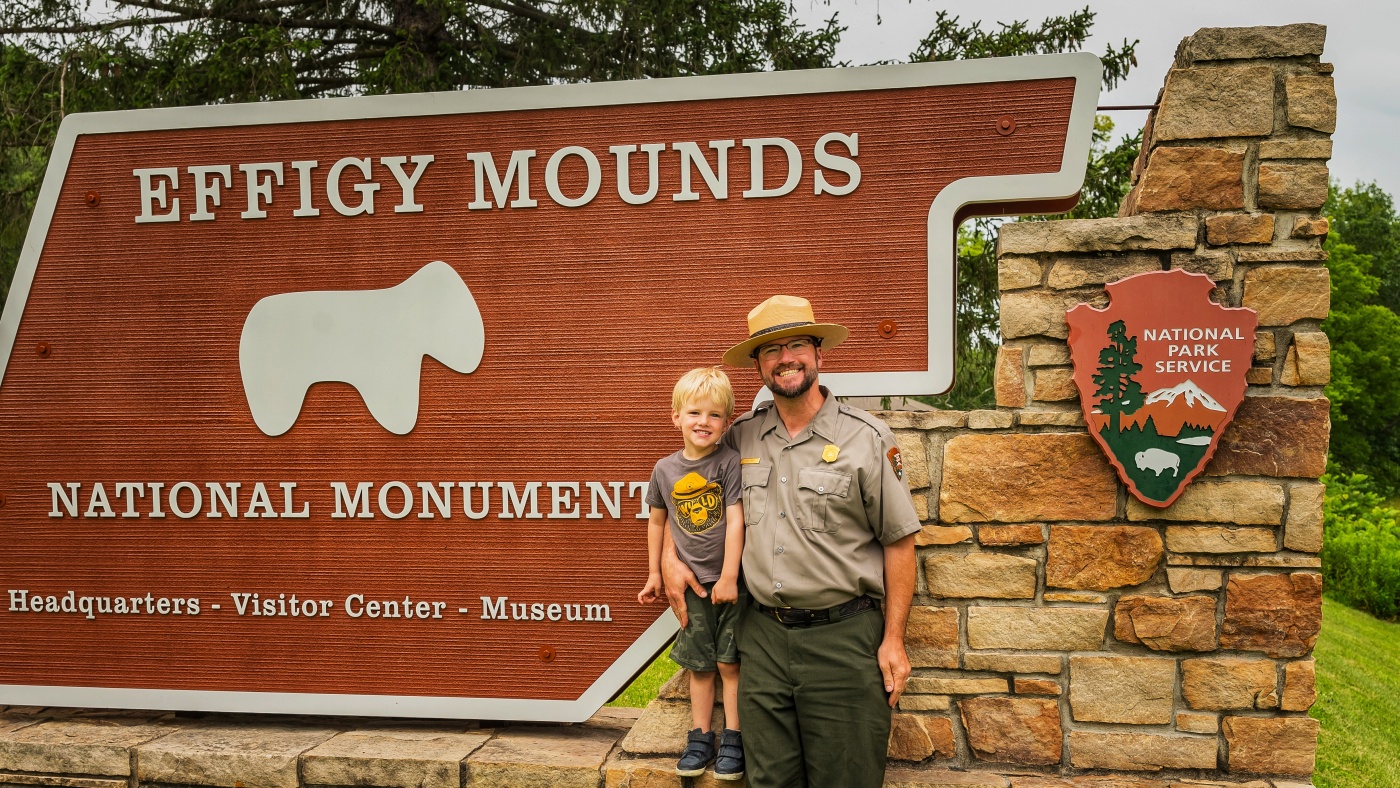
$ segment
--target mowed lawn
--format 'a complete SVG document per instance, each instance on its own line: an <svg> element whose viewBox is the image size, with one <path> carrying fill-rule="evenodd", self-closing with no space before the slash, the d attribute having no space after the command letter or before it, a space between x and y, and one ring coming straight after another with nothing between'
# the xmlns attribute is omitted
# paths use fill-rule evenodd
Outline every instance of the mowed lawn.
<svg viewBox="0 0 1400 788"><path fill-rule="evenodd" d="M1320 788L1400 788L1400 623L1388 623L1324 598L1322 630L1315 649L1318 699L1310 714L1322 723L1314 782Z"/></svg>
<svg viewBox="0 0 1400 788"><path fill-rule="evenodd" d="M1322 723L1314 782L1318 788L1400 788L1400 623L1388 623L1324 598L1324 624L1315 649L1318 699L1310 714ZM641 707L650 702L659 688L678 669L663 654L611 705Z"/></svg>

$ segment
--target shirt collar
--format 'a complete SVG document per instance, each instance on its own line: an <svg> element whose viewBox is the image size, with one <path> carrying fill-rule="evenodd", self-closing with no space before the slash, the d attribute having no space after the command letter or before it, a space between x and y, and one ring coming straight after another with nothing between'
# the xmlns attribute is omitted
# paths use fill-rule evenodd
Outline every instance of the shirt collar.
<svg viewBox="0 0 1400 788"><path fill-rule="evenodd" d="M830 441L834 441L837 433L837 418L839 411L839 403L826 387L818 386L825 399L821 407L804 432L809 431ZM768 408L761 426L760 436L764 436L782 426L782 421L775 404ZM801 434L790 437L793 442L801 439Z"/></svg>

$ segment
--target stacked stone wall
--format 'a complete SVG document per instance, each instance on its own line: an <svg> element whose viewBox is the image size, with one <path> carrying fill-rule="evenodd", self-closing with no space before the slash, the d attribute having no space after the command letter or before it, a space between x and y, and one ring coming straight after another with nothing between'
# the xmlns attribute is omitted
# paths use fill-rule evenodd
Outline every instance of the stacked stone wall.
<svg viewBox="0 0 1400 788"><path fill-rule="evenodd" d="M1325 30L1319 25L1206 30L1183 41L1148 125L1131 192L1116 219L1005 224L999 246L1002 347L997 359L995 410L882 413L903 447L906 476L925 525L918 537L919 580L906 638L914 672L894 718L888 786L1168 788L1209 785L1293 788L1309 782L1319 725L1306 715L1315 698L1312 652L1321 620L1322 484L1329 428L1329 344L1319 325L1330 305L1323 206L1336 110L1330 66L1320 62ZM678 786L673 766L691 721L682 673L639 718L609 712L579 726L411 726L375 722L0 709L0 785L439 786ZM1086 430L1071 377L1065 311L1079 303L1106 304L1105 284L1132 274L1173 268L1203 273L1215 280L1214 301L1255 309L1260 317L1247 395L1204 474L1171 506L1160 510L1132 499ZM692 785L716 786L709 774Z"/></svg>

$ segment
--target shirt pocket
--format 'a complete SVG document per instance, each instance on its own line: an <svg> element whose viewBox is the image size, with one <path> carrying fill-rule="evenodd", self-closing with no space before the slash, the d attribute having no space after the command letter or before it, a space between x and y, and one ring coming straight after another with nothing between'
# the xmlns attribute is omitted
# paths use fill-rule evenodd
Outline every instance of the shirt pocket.
<svg viewBox="0 0 1400 788"><path fill-rule="evenodd" d="M768 494L768 486L772 469L772 465L746 465L741 468L742 500L746 527L757 524L762 517L766 509Z"/></svg>
<svg viewBox="0 0 1400 788"><path fill-rule="evenodd" d="M803 530L828 533L835 532L839 525L839 511L847 499L851 480L850 473L820 468L803 468L798 471L798 486L802 519L799 525Z"/></svg>

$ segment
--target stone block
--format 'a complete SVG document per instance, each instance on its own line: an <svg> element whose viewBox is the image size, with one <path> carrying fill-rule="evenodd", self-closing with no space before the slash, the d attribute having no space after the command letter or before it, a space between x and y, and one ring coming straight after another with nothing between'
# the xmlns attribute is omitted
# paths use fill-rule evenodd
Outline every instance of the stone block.
<svg viewBox="0 0 1400 788"><path fill-rule="evenodd" d="M1298 139L1273 139L1261 141L1259 145L1259 155L1261 159L1319 159L1326 160L1331 158L1333 149L1332 139L1325 137Z"/></svg>
<svg viewBox="0 0 1400 788"><path fill-rule="evenodd" d="M1261 248L1237 249L1234 253L1237 263L1321 263L1329 259L1329 253L1319 246L1305 245L1286 248L1277 245ZM1286 241L1282 243L1298 244L1298 241Z"/></svg>
<svg viewBox="0 0 1400 788"><path fill-rule="evenodd" d="M1276 663L1271 660L1224 657L1212 657L1182 660L1182 696L1192 709L1218 711L1226 710L1273 709L1279 706Z"/></svg>
<svg viewBox="0 0 1400 788"><path fill-rule="evenodd" d="M1327 316L1330 306L1330 280L1326 267L1273 266L1253 269L1245 274L1242 306L1256 310L1260 326L1283 326L1307 319L1321 320Z"/></svg>
<svg viewBox="0 0 1400 788"><path fill-rule="evenodd" d="M1202 273L1219 282L1228 281L1233 277L1233 259L1229 252L1219 251L1207 251L1199 254L1195 253L1179 252L1172 255L1171 268L1194 273Z"/></svg>
<svg viewBox="0 0 1400 788"><path fill-rule="evenodd" d="M913 431L895 430L894 434L902 456L904 481L912 491L930 486L930 472L927 451L924 445L922 432Z"/></svg>
<svg viewBox="0 0 1400 788"><path fill-rule="evenodd" d="M998 254L1017 254L1072 253L1107 251L1117 252L1151 250L1189 249L1196 247L1197 223L1195 216L1181 214L1167 215L1146 214L1112 218L1008 223L1001 226L998 238Z"/></svg>
<svg viewBox="0 0 1400 788"><path fill-rule="evenodd" d="M1025 352L1023 348L1002 345L997 351L994 384L996 405L1000 407L1019 408L1025 406L1027 401L1024 367Z"/></svg>
<svg viewBox="0 0 1400 788"><path fill-rule="evenodd" d="M1149 506L1133 498L1128 501L1128 519L1134 521L1155 520L1212 522L1246 525L1278 525L1282 523L1284 498L1282 485L1261 481L1209 481L1190 484L1170 507L1160 508Z"/></svg>
<svg viewBox="0 0 1400 788"><path fill-rule="evenodd" d="M998 286L1001 291L1021 289L1040 286L1042 280L1043 270L1041 263L1033 257L1010 255L1004 255L998 259Z"/></svg>
<svg viewBox="0 0 1400 788"><path fill-rule="evenodd" d="M296 788L299 784L299 759L302 754L325 742L338 733L337 729L321 727L304 727L261 723L256 725L212 724L186 727L134 748L138 784L161 783L188 786L225 786L229 788Z"/></svg>
<svg viewBox="0 0 1400 788"><path fill-rule="evenodd" d="M1032 367L1055 366L1065 366L1071 364L1071 357L1069 349L1066 345L1058 343L1051 344L1047 343L1030 345L1028 360L1028 366Z"/></svg>
<svg viewBox="0 0 1400 788"><path fill-rule="evenodd" d="M913 668L958 668L958 611L954 608L933 607L915 604L911 609L906 627L906 650Z"/></svg>
<svg viewBox="0 0 1400 788"><path fill-rule="evenodd" d="M920 491L912 493L911 497L917 519L922 522L932 519L929 507L929 500L928 493L924 491Z"/></svg>
<svg viewBox="0 0 1400 788"><path fill-rule="evenodd" d="M503 730L467 758L468 783L475 788L597 788L607 758L618 738L618 732L599 729L544 727L516 727Z"/></svg>
<svg viewBox="0 0 1400 788"><path fill-rule="evenodd" d="M1228 769L1232 772L1241 772L1309 777L1314 772L1317 738L1321 723L1308 717L1287 717L1267 718L1226 716L1223 721L1222 729L1228 745Z"/></svg>
<svg viewBox="0 0 1400 788"><path fill-rule="evenodd" d="M1009 681L1004 678L988 677L966 678L927 676L914 676L909 679L908 685L909 691L919 694L934 695L968 695L994 693L1005 693L1009 691Z"/></svg>
<svg viewBox="0 0 1400 788"><path fill-rule="evenodd" d="M1314 703L1316 699L1315 676L1315 663L1312 658L1285 663L1284 688L1280 708L1284 711L1306 712Z"/></svg>
<svg viewBox="0 0 1400 788"><path fill-rule="evenodd" d="M1221 633L1221 648L1261 651L1274 658L1303 656L1310 653L1317 639L1321 621L1321 575L1313 572L1251 574L1231 574L1226 589L1225 613Z"/></svg>
<svg viewBox="0 0 1400 788"><path fill-rule="evenodd" d="M1045 402L1056 402L1078 400L1079 394L1072 377L1073 373L1072 368L1062 367L1038 369L1034 374L1034 400Z"/></svg>
<svg viewBox="0 0 1400 788"><path fill-rule="evenodd" d="M961 435L951 438L945 446L939 508L941 519L947 522L1024 522L1054 520L1107 520L1115 516L1118 478L1088 435L1067 433L1033 434Z"/></svg>
<svg viewBox="0 0 1400 788"><path fill-rule="evenodd" d="M1243 28L1203 28L1182 42L1177 55L1178 65L1215 60L1238 60L1262 58L1284 58L1322 54L1327 28L1321 24L1301 23L1282 26L1263 26Z"/></svg>
<svg viewBox="0 0 1400 788"><path fill-rule="evenodd" d="M1125 596L1120 598L1115 608L1114 623L1115 638L1122 642L1143 645L1155 651L1179 652L1184 651L1212 651L1217 647L1216 618L1216 599L1210 596L1164 597L1138 596Z"/></svg>
<svg viewBox="0 0 1400 788"><path fill-rule="evenodd" d="M1328 194L1328 169L1325 164L1317 163L1294 164L1263 160L1258 167L1258 203L1261 207L1281 209L1300 209L1313 210L1321 208Z"/></svg>
<svg viewBox="0 0 1400 788"><path fill-rule="evenodd" d="M1153 142L1212 138L1268 136L1273 130L1274 75L1272 67L1261 65L1174 69L1168 74L1153 127ZM1145 180L1153 167L1150 159Z"/></svg>
<svg viewBox="0 0 1400 788"><path fill-rule="evenodd" d="M1101 284L1118 280L1134 274L1161 270L1161 262L1157 255L1148 253L1136 253L1108 256L1066 256L1055 259L1050 269L1047 285L1052 289L1061 290Z"/></svg>
<svg viewBox="0 0 1400 788"><path fill-rule="evenodd" d="M712 769L695 778L681 778L675 774L677 760L676 756L641 758L627 758L615 753L604 766L602 785L606 788L724 788L728 786L743 786L742 782L724 782L716 780ZM546 782L530 784L541 788L554 785ZM468 781L467 786L474 785Z"/></svg>
<svg viewBox="0 0 1400 788"><path fill-rule="evenodd" d="M1044 543L1045 539L1042 526L1037 523L1027 525L980 525L977 529L977 539L983 546L1018 546Z"/></svg>
<svg viewBox="0 0 1400 788"><path fill-rule="evenodd" d="M1325 386L1330 380L1330 343L1326 334L1320 331L1295 332L1284 363L1280 381L1284 386Z"/></svg>
<svg viewBox="0 0 1400 788"><path fill-rule="evenodd" d="M1222 573L1218 570L1186 568L1174 568L1167 569L1168 585L1171 591L1178 594L1199 591L1220 589L1223 583Z"/></svg>
<svg viewBox="0 0 1400 788"><path fill-rule="evenodd" d="M1329 401L1322 397L1305 399L1265 396L1247 396L1237 410L1235 418L1226 429L1216 453L1204 471L1207 476L1236 475L1317 478L1325 471L1326 453L1330 431Z"/></svg>
<svg viewBox="0 0 1400 788"><path fill-rule="evenodd" d="M997 672L1032 674L1045 674L1058 675L1061 670L1061 657L1057 655L1046 655L967 652L964 656L964 666L967 670Z"/></svg>
<svg viewBox="0 0 1400 788"><path fill-rule="evenodd" d="M317 785L367 785L400 788L456 788L461 785L461 762L491 738L491 733L479 731L378 728L341 733L304 754L301 761L303 783Z"/></svg>
<svg viewBox="0 0 1400 788"><path fill-rule="evenodd" d="M1182 211L1199 209L1224 210L1244 208L1243 176L1244 152L1216 148L1194 147L1158 147L1151 152L1147 167L1135 189L1136 199L1135 210L1142 213L1161 211ZM1192 111L1206 109L1198 105ZM1271 107L1268 122L1272 124ZM1055 274L1052 268L1051 278L1052 284Z"/></svg>
<svg viewBox="0 0 1400 788"><path fill-rule="evenodd" d="M1219 719L1217 715L1191 712L1177 712L1175 727L1182 732L1205 734L1215 734L1219 732Z"/></svg>
<svg viewBox="0 0 1400 788"><path fill-rule="evenodd" d="M1046 566L1046 584L1051 587L1101 591L1113 588L1137 585L1150 579L1157 569L1163 553L1161 536L1156 529L1138 526L1098 526L1056 525L1051 527Z"/></svg>
<svg viewBox="0 0 1400 788"><path fill-rule="evenodd" d="M1024 426L1083 427L1084 423L1082 413L1077 410L1045 410L1023 411L1018 416L1019 423Z"/></svg>
<svg viewBox="0 0 1400 788"><path fill-rule="evenodd" d="M880 411L875 414L892 429L942 430L959 428L965 426L966 416L965 412L941 410L906 411ZM848 398L838 398L844 400Z"/></svg>
<svg viewBox="0 0 1400 788"><path fill-rule="evenodd" d="M928 594L933 597L950 598L978 598L1029 599L1034 597L1037 585L1037 573L1038 563L1035 559L997 553L979 553L957 554L937 553L927 558L924 565Z"/></svg>
<svg viewBox="0 0 1400 788"><path fill-rule="evenodd" d="M1288 513L1285 520L1283 544L1286 549L1312 553L1320 552L1323 542L1323 507L1324 487L1320 484L1301 483L1290 485Z"/></svg>
<svg viewBox="0 0 1400 788"><path fill-rule="evenodd" d="M1324 237L1328 234L1330 227L1328 217L1318 216L1296 216L1290 234L1290 238L1305 239Z"/></svg>
<svg viewBox="0 0 1400 788"><path fill-rule="evenodd" d="M1158 771L1162 769L1215 769L1217 765L1217 738L1146 733L1104 733L1085 731L1071 731L1069 739L1071 763L1075 768L1133 771Z"/></svg>
<svg viewBox="0 0 1400 788"><path fill-rule="evenodd" d="M977 759L990 762L1038 765L1056 764L1061 760L1062 736L1058 702L1046 699L1016 698L970 698L958 702L969 747Z"/></svg>
<svg viewBox="0 0 1400 788"><path fill-rule="evenodd" d="M1005 429L1012 426L1014 418L1012 413L1008 411L986 410L978 410L967 413L967 428L977 430Z"/></svg>
<svg viewBox="0 0 1400 788"><path fill-rule="evenodd" d="M1168 564L1174 566L1219 567L1284 568L1320 568L1320 558L1315 555L1302 555L1290 553L1257 553L1250 554L1216 555L1202 554L1190 555L1168 554Z"/></svg>
<svg viewBox="0 0 1400 788"><path fill-rule="evenodd" d="M1085 651L1097 650L1103 644L1109 613L1104 609L989 606L976 606L967 609L967 635L969 648L984 650L1030 650Z"/></svg>
<svg viewBox="0 0 1400 788"><path fill-rule="evenodd" d="M1003 339L1015 339L1037 336L1044 336L1064 340L1068 335L1068 326L1064 316L1067 310L1081 303L1089 303L1094 306L1101 307L1107 305L1107 295L1102 290L1085 295L1069 291L1028 290L1005 293L1000 298L1000 326Z"/></svg>
<svg viewBox="0 0 1400 788"><path fill-rule="evenodd" d="M1102 594L1083 591L1073 591L1067 592L1047 590L1042 596L1045 602L1064 602L1078 604L1101 604L1107 601L1108 597Z"/></svg>
<svg viewBox="0 0 1400 788"><path fill-rule="evenodd" d="M1254 352L1253 356L1255 360L1269 362L1273 361L1276 357L1276 347L1275 336L1272 331L1262 331L1255 334Z"/></svg>
<svg viewBox="0 0 1400 788"><path fill-rule="evenodd" d="M1275 217L1271 214L1225 214L1208 217L1205 221L1207 243L1213 246L1240 244L1268 244L1274 239ZM1211 277L1220 280L1226 277ZM1174 258L1173 267L1177 267Z"/></svg>
<svg viewBox="0 0 1400 788"><path fill-rule="evenodd" d="M1172 720L1172 703L1177 661L1166 658L1126 656L1070 656L1069 700L1073 717L1076 721L1139 724L1166 724Z"/></svg>
<svg viewBox="0 0 1400 788"><path fill-rule="evenodd" d="M1270 528L1233 528L1221 526L1168 526L1166 534L1166 544L1169 551L1180 553L1209 553L1224 554L1244 552L1272 552L1278 549L1275 530Z"/></svg>
<svg viewBox="0 0 1400 788"><path fill-rule="evenodd" d="M945 695L930 695L912 694L906 691L900 698L898 702L898 708L903 711L947 711L951 705L951 699Z"/></svg>
<svg viewBox="0 0 1400 788"><path fill-rule="evenodd" d="M891 735L888 747L888 757L893 760L918 762L935 755L948 759L956 753L951 720L945 717L938 717L921 714L895 713L892 719Z"/></svg>
<svg viewBox="0 0 1400 788"><path fill-rule="evenodd" d="M1016 677L1013 682L1013 691L1019 695L1049 695L1058 696L1061 692L1061 688L1058 682L1054 680Z"/></svg>
<svg viewBox="0 0 1400 788"><path fill-rule="evenodd" d="M131 773L131 748L159 738L175 730L167 726L136 721L118 721L102 719L56 719L20 727L0 734L0 770L9 771L126 777Z"/></svg>
<svg viewBox="0 0 1400 788"><path fill-rule="evenodd" d="M1273 380L1273 368L1270 366L1254 366L1246 371L1246 383L1250 385L1255 385L1264 386L1271 385Z"/></svg>
<svg viewBox="0 0 1400 788"><path fill-rule="evenodd" d="M1336 131L1337 100L1332 76L1306 75L1289 75L1285 81L1288 123L1294 126L1312 129L1330 134Z"/></svg>
<svg viewBox="0 0 1400 788"><path fill-rule="evenodd" d="M622 739L621 746L624 751L635 754L679 754L685 748L687 732L693 727L689 699L687 670L678 671L677 676L683 677L686 690L684 699L663 699L658 694L658 699L647 706L643 713ZM723 711L721 703L716 703L712 725L719 728L723 728Z"/></svg>
<svg viewBox="0 0 1400 788"><path fill-rule="evenodd" d="M1007 788L1007 782L1005 778L993 773L958 771L946 769L911 768L890 767L886 772L882 788Z"/></svg>
<svg viewBox="0 0 1400 788"><path fill-rule="evenodd" d="M916 536L916 546L941 546L955 544L971 540L973 534L971 528L967 526L923 526L921 530Z"/></svg>

